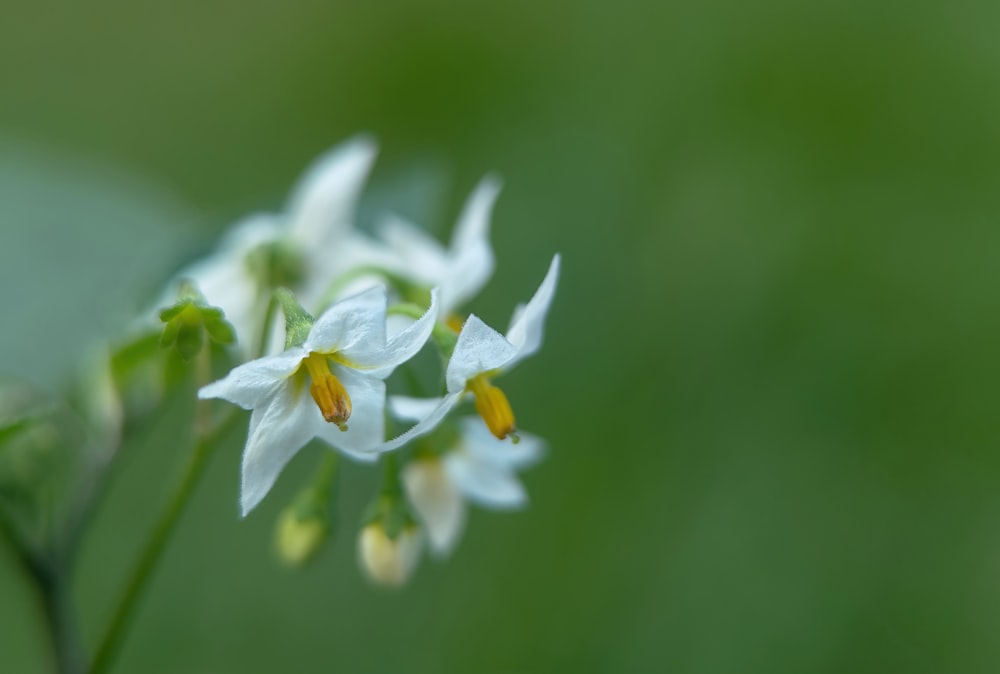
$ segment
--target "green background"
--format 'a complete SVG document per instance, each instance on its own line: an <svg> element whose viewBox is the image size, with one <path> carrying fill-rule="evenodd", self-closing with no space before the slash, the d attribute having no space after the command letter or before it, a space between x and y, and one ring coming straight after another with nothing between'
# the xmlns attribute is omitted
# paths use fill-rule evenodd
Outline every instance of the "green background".
<svg viewBox="0 0 1000 674"><path fill-rule="evenodd" d="M375 487L375 472L352 467L344 476L339 538L319 564L300 575L280 568L270 550L273 519L316 462L318 449L304 452L250 519L236 517L240 435L220 449L147 596L116 670L120 672L778 672L996 672L1000 664L1000 419L997 414L1000 334L1000 6L995 3L709 2L136 2L44 3L4 0L0 25L0 299L4 307L0 368L54 387L92 338L120 327L176 266L209 249L218 233L245 212L278 208L299 174L318 153L361 130L375 134L383 148L362 210L363 222L384 207L412 215L444 237L465 195L487 170L506 179L493 224L498 273L473 309L498 326L538 283L553 252L563 253L563 272L543 351L503 381L523 427L549 439L548 460L523 475L533 505L515 515L475 511L455 556L444 564L425 559L411 585L398 593L370 587L355 568L355 518ZM76 579L84 634L93 644L147 528L178 475L185 449L167 426L130 451L83 555ZM8 550L0 548L0 671L33 673L50 667L41 618Z"/></svg>

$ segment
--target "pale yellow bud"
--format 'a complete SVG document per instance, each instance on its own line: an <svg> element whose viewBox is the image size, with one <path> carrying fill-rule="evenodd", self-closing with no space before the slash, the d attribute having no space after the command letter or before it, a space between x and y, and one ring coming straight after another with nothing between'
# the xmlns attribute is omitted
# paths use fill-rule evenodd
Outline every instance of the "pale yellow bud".
<svg viewBox="0 0 1000 674"><path fill-rule="evenodd" d="M291 567L301 567L311 561L322 548L328 534L328 528L323 518L315 517L299 518L294 506L285 509L280 517L276 533L276 545L278 556L283 563Z"/></svg>
<svg viewBox="0 0 1000 674"><path fill-rule="evenodd" d="M419 529L414 525L405 526L395 539L390 539L381 523L374 522L362 528L359 538L359 563L370 579L378 584L391 587L398 587L405 584L415 569L419 560L421 548L421 538Z"/></svg>

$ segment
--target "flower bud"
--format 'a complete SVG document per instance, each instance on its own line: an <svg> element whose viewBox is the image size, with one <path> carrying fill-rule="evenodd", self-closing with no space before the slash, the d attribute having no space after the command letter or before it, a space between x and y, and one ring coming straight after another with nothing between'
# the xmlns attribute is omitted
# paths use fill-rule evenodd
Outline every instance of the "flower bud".
<svg viewBox="0 0 1000 674"><path fill-rule="evenodd" d="M395 538L390 538L381 522L376 520L363 527L360 533L358 550L360 565L371 580L380 585L391 587L399 587L405 584L414 571L419 560L421 548L421 538L420 531L416 525L411 523L404 526Z"/></svg>
<svg viewBox="0 0 1000 674"><path fill-rule="evenodd" d="M275 540L277 553L282 563L290 567L297 568L303 567L314 559L322 548L328 538L330 530L326 519L314 511L305 513L293 504L285 509L279 518Z"/></svg>

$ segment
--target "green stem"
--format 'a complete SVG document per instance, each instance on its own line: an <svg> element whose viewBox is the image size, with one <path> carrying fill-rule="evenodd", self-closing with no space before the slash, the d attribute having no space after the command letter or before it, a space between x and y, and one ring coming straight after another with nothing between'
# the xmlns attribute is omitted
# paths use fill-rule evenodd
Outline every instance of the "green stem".
<svg viewBox="0 0 1000 674"><path fill-rule="evenodd" d="M56 663L56 670L62 674L82 674L86 668L86 659L79 637L68 580L68 574L62 569L52 565L39 569L36 578L52 640Z"/></svg>
<svg viewBox="0 0 1000 674"><path fill-rule="evenodd" d="M79 638L68 581L69 575L65 565L59 563L57 558L42 554L23 536L18 528L0 512L0 538L7 537L25 572L37 588L50 638L55 659L55 671L61 674L80 674L85 670L86 660Z"/></svg>
<svg viewBox="0 0 1000 674"><path fill-rule="evenodd" d="M399 468L397 452L388 452L383 455L383 478L381 491L382 495L392 498L397 498L401 496L403 492L399 472Z"/></svg>
<svg viewBox="0 0 1000 674"><path fill-rule="evenodd" d="M127 625L148 582L203 472L212 451L237 415L231 414L213 431L203 435L197 440L179 485L158 520L145 545L115 610L108 628L96 652L89 674L99 674L107 671L117 653Z"/></svg>
<svg viewBox="0 0 1000 674"><path fill-rule="evenodd" d="M325 451L322 461L316 473L313 486L319 492L325 494L329 492L332 487L339 467L340 459L339 455L333 452Z"/></svg>

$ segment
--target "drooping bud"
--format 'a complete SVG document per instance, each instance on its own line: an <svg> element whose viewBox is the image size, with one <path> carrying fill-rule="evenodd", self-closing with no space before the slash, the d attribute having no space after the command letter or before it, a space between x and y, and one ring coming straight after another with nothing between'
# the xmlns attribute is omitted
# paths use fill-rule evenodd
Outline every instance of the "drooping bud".
<svg viewBox="0 0 1000 674"><path fill-rule="evenodd" d="M328 538L330 529L326 518L312 510L303 511L294 504L287 507L282 513L279 519L276 534L276 548L279 557L284 564L291 567L301 567L313 560Z"/></svg>
<svg viewBox="0 0 1000 674"><path fill-rule="evenodd" d="M363 519L364 525L359 535L358 552L360 566L371 580L381 585L395 587L405 584L414 571L419 560L422 544L422 536L405 498L400 480L397 454L389 453L383 456L383 481L379 495L368 507Z"/></svg>
<svg viewBox="0 0 1000 674"><path fill-rule="evenodd" d="M337 454L331 452L325 454L309 485L300 492L292 503L282 511L277 524L275 539L276 550L280 560L289 567L301 567L314 560L333 534L335 519L331 514L335 501L336 483L339 461Z"/></svg>
<svg viewBox="0 0 1000 674"><path fill-rule="evenodd" d="M363 527L360 533L358 548L360 565L370 579L377 584L389 587L400 587L409 580L418 563L421 549L421 536L418 528L413 522L406 525L391 539L381 521L374 521Z"/></svg>

